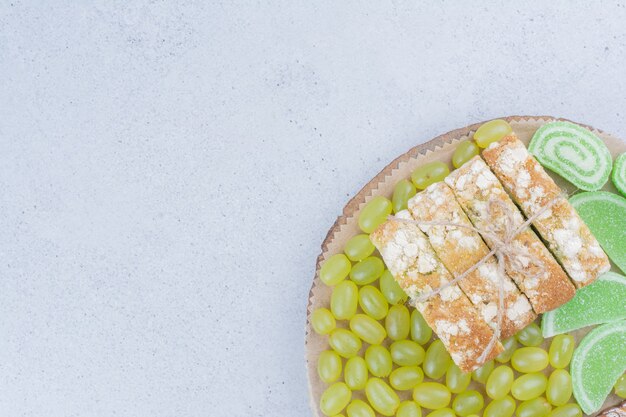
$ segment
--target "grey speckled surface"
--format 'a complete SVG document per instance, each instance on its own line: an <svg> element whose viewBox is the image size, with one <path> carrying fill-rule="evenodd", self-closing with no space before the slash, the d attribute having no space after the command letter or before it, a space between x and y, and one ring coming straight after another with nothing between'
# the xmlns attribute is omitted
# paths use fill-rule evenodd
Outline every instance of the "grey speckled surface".
<svg viewBox="0 0 626 417"><path fill-rule="evenodd" d="M290 2L261 5L208 2L5 2L0 3L0 368L0 414L8 416L309 416L303 354L305 305L320 242L349 197L399 153L438 134L477 121L507 114L552 114L584 122L625 137L626 76L626 9L623 2L530 2L508 7L496 1L479 7L443 2Z"/></svg>

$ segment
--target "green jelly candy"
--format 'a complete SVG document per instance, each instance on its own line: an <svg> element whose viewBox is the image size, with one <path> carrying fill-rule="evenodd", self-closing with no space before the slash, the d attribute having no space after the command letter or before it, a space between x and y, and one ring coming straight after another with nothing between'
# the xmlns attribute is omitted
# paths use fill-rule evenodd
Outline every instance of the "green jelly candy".
<svg viewBox="0 0 626 417"><path fill-rule="evenodd" d="M569 200L612 261L624 272L626 272L626 250L624 250L624 243L626 240L626 199L615 194L603 191L577 194Z"/></svg>
<svg viewBox="0 0 626 417"><path fill-rule="evenodd" d="M612 181L615 186L622 195L626 196L626 152L619 155L616 159L613 166L613 170L611 176Z"/></svg>
<svg viewBox="0 0 626 417"><path fill-rule="evenodd" d="M602 140L589 130L570 122L556 121L544 125L536 131L528 147L530 153L534 155L541 164L564 178L582 190L589 191L599 190L607 181L611 172L612 164L612 155Z"/></svg>
<svg viewBox="0 0 626 417"><path fill-rule="evenodd" d="M592 325L616 321L626 318L626 277L613 272L607 272L602 275L593 283L578 290L575 295L569 302L554 310L543 314L541 326L544 337L549 337Z"/></svg>
<svg viewBox="0 0 626 417"><path fill-rule="evenodd" d="M616 382L626 369L626 320L606 324L596 328L584 337L575 351L570 368L573 384L573 392L578 403L586 414L591 414L600 409L603 403L612 390Z"/></svg>

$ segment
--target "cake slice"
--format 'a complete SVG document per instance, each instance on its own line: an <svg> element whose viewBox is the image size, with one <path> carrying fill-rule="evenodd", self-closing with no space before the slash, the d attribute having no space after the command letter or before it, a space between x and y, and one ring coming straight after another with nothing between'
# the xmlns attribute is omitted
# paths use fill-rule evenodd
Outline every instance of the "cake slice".
<svg viewBox="0 0 626 417"><path fill-rule="evenodd" d="M559 188L535 158L530 154L525 145L512 133L501 140L490 145L483 153L484 159L498 177L503 185L527 217L535 216L546 205L557 199L551 208L534 220L533 224L539 234L547 243L549 248L577 287L582 287L591 283L600 275L610 269L610 262L598 242Z"/></svg>
<svg viewBox="0 0 626 417"><path fill-rule="evenodd" d="M400 286L409 296L428 324L440 338L456 364L465 372L472 371L499 354L503 349L501 342L496 342L488 353L483 355L494 335L492 330L466 296L456 284L423 301L418 300L421 295L439 288L452 280L451 274L443 265L430 245L427 238L415 224L390 219L377 228L369 237L380 252L388 268ZM405 209L397 214L398 218L411 219L409 212ZM478 361L484 356L484 360Z"/></svg>
<svg viewBox="0 0 626 417"><path fill-rule="evenodd" d="M479 229L487 245L493 249L497 242L506 240L507 228L511 231L518 229L525 221L517 207L506 193L499 181L480 157L476 156L443 180L451 187L457 200L475 227ZM553 309L563 304L572 298L575 292L575 288L561 267L534 232L528 227L516 235L510 242L517 255L505 258L505 269L521 291L527 296L535 312L539 314Z"/></svg>
<svg viewBox="0 0 626 417"><path fill-rule="evenodd" d="M500 334L502 338L508 338L531 323L536 317L528 300L519 290L508 275L500 276L496 256L491 256L486 262L458 282L460 287L480 312L484 320L495 330L497 326L497 313L499 306L499 287L502 280L504 306ZM489 249L483 241L478 232L469 228L457 227L446 225L424 225L417 225L428 237L431 245L443 264L455 277L470 269L489 253ZM415 220L426 222L444 222L472 227L471 223L456 200L452 191L445 183L438 181L413 197L408 203L408 208Z"/></svg>

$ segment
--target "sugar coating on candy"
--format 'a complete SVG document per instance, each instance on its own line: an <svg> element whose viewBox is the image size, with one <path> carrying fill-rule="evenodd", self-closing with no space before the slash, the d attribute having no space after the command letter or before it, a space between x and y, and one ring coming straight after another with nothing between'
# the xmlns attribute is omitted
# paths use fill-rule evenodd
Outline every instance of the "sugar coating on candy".
<svg viewBox="0 0 626 417"><path fill-rule="evenodd" d="M622 195L626 196L626 152L619 155L616 159L613 166L613 170L611 176L612 181L615 186Z"/></svg>
<svg viewBox="0 0 626 417"><path fill-rule="evenodd" d="M572 378L574 396L585 413L590 414L599 410L607 397L611 393L613 386L626 369L626 319L616 322L603 325L593 330L584 337L574 353L570 369Z"/></svg>
<svg viewBox="0 0 626 417"><path fill-rule="evenodd" d="M550 337L593 325L626 319L626 277L613 272L606 272L593 283L578 290L572 300L562 306L543 315L541 324L543 337Z"/></svg>
<svg viewBox="0 0 626 417"><path fill-rule="evenodd" d="M589 228L611 260L624 272L626 272L626 199L616 194L602 191L577 194L570 198L571 203Z"/></svg>
<svg viewBox="0 0 626 417"><path fill-rule="evenodd" d="M607 181L611 172L612 162L611 154L603 141L590 131L578 125L568 122L558 121L545 124L536 131L529 145L529 150L544 166L558 174L582 190L589 191L599 190Z"/></svg>

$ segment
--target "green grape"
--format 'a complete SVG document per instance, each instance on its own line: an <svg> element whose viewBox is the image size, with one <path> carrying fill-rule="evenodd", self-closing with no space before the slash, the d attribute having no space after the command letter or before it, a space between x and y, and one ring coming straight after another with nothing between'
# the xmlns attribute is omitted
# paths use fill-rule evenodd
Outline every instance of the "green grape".
<svg viewBox="0 0 626 417"><path fill-rule="evenodd" d="M615 387L615 394L621 398L626 398L626 374L623 374L617 381L614 387Z"/></svg>
<svg viewBox="0 0 626 417"><path fill-rule="evenodd" d="M320 354L318 361L317 368L321 380L326 383L329 384L335 381L340 377L342 369L342 363L341 359L337 353L333 351L325 351Z"/></svg>
<svg viewBox="0 0 626 417"><path fill-rule="evenodd" d="M376 196L369 201L361 211L358 218L358 223L361 230L366 233L371 233L380 225L386 221L392 210L392 203L387 198L380 196Z"/></svg>
<svg viewBox="0 0 626 417"><path fill-rule="evenodd" d="M412 181L418 190L423 190L433 183L441 181L449 174L449 167L443 162L436 161L434 162L428 163L421 166L414 170L411 176Z"/></svg>
<svg viewBox="0 0 626 417"><path fill-rule="evenodd" d="M311 315L311 323L312 327L317 334L324 335L330 333L336 326L336 322L334 317L328 309L324 308L317 308Z"/></svg>
<svg viewBox="0 0 626 417"><path fill-rule="evenodd" d="M407 366L418 365L422 363L424 359L425 353L424 349L416 342L409 340L400 340L391 344L390 349L391 355L394 363L398 364L400 366Z"/></svg>
<svg viewBox="0 0 626 417"><path fill-rule="evenodd" d="M477 391L473 390L469 390L464 392L457 395L453 402L452 408L458 416L465 417L479 412L483 408L484 404L484 400L482 395Z"/></svg>
<svg viewBox="0 0 626 417"><path fill-rule="evenodd" d="M570 335L562 334L554 337L549 349L549 357L550 365L554 368L564 368L569 365L574 351L575 345L574 338Z"/></svg>
<svg viewBox="0 0 626 417"><path fill-rule="evenodd" d="M514 372L509 366L501 365L494 369L486 381L486 392L489 397L497 400L505 397L509 393L514 380Z"/></svg>
<svg viewBox="0 0 626 417"><path fill-rule="evenodd" d="M582 417L582 411L578 405L574 403L570 403L556 408L548 415L551 417Z"/></svg>
<svg viewBox="0 0 626 417"><path fill-rule="evenodd" d="M539 397L534 399L522 402L517 408L516 417L546 417L551 413L552 407L547 400L543 397Z"/></svg>
<svg viewBox="0 0 626 417"><path fill-rule="evenodd" d="M369 402L377 412L385 416L393 416L400 404L400 399L394 390L384 381L378 378L370 378L366 384L365 393Z"/></svg>
<svg viewBox="0 0 626 417"><path fill-rule="evenodd" d="M359 305L366 314L376 320L381 320L387 315L388 309L388 305L387 301L381 292L376 287L369 285L360 288L359 293Z"/></svg>
<svg viewBox="0 0 626 417"><path fill-rule="evenodd" d="M398 181L395 187L392 199L393 212L396 213L405 209L407 209L407 204L409 199L413 197L416 193L416 188L413 183L405 179Z"/></svg>
<svg viewBox="0 0 626 417"><path fill-rule="evenodd" d="M456 364L452 363L449 367L446 374L446 385L452 393L460 393L466 390L471 381L471 373L464 373Z"/></svg>
<svg viewBox="0 0 626 417"><path fill-rule="evenodd" d="M349 325L351 330L361 339L369 344L376 345L382 343L385 338L386 334L385 328L377 321L364 314L357 314L352 317Z"/></svg>
<svg viewBox="0 0 626 417"><path fill-rule="evenodd" d="M518 346L517 341L515 337L510 337L510 338L503 340L502 343L504 350L497 356L495 360L501 363L505 363L508 362Z"/></svg>
<svg viewBox="0 0 626 417"><path fill-rule="evenodd" d="M449 390L445 385L435 382L422 382L413 389L413 400L422 407L434 410L437 409L447 407L451 399L451 394Z"/></svg>
<svg viewBox="0 0 626 417"><path fill-rule="evenodd" d="M455 150L452 157L452 162L454 167L458 168L471 159L479 153L478 146L473 142L468 140L460 143Z"/></svg>
<svg viewBox="0 0 626 417"><path fill-rule="evenodd" d="M329 344L341 357L350 358L356 355L361 348L362 344L361 340L356 335L350 331L345 329L337 328L330 333L329 340Z"/></svg>
<svg viewBox="0 0 626 417"><path fill-rule="evenodd" d="M573 388L572 385L572 379L568 371L562 369L558 369L553 371L549 378L546 393L547 400L554 406L561 406L567 403L571 397Z"/></svg>
<svg viewBox="0 0 626 417"><path fill-rule="evenodd" d="M393 366L390 353L384 346L376 345L370 345L365 352L365 361L371 374L377 377L385 377L390 374Z"/></svg>
<svg viewBox="0 0 626 417"><path fill-rule="evenodd" d="M360 261L371 255L374 251L375 247L370 240L369 235L365 234L359 234L354 236L348 240L344 247L344 252L348 258L350 260L355 262Z"/></svg>
<svg viewBox="0 0 626 417"><path fill-rule="evenodd" d="M413 401L403 401L399 406L397 410L396 417L422 417L422 412L420 407Z"/></svg>
<svg viewBox="0 0 626 417"><path fill-rule="evenodd" d="M379 258L374 256L370 256L352 266L350 274L350 279L359 285L365 285L371 283L380 277L385 269L383 261Z"/></svg>
<svg viewBox="0 0 626 417"><path fill-rule="evenodd" d="M352 393L345 383L341 382L336 382L328 387L321 396L320 403L320 408L323 413L328 416L332 416L339 413L347 406L351 399Z"/></svg>
<svg viewBox="0 0 626 417"><path fill-rule="evenodd" d="M411 339L422 345L426 344L430 340L432 336L432 330L426 322L421 314L418 310L414 309L411 313L411 320L410 333Z"/></svg>
<svg viewBox="0 0 626 417"><path fill-rule="evenodd" d="M346 363L344 369L344 380L348 387L352 390L360 390L364 389L368 378L368 372L367 365L364 359L360 356L356 356L349 359Z"/></svg>
<svg viewBox="0 0 626 417"><path fill-rule="evenodd" d="M472 372L472 379L482 384L485 384L487 380L494 368L494 361L492 360L487 362L477 369Z"/></svg>
<svg viewBox="0 0 626 417"><path fill-rule="evenodd" d="M334 287L331 295L330 308L331 311L336 318L342 320L351 318L356 313L358 301L358 288L356 284L350 281L343 281Z"/></svg>
<svg viewBox="0 0 626 417"><path fill-rule="evenodd" d="M511 417L515 411L516 405L516 401L510 396L508 395L500 399L491 401L487 406L484 411L483 417Z"/></svg>
<svg viewBox="0 0 626 417"><path fill-rule="evenodd" d="M519 372L526 373L530 373L542 371L544 369L548 366L548 355L546 351L538 347L524 347L515 351L511 359L511 364L513 368Z"/></svg>
<svg viewBox="0 0 626 417"><path fill-rule="evenodd" d="M347 406L346 412L348 417L375 417L375 413L373 409L365 402L359 399L355 399Z"/></svg>
<svg viewBox="0 0 626 417"><path fill-rule="evenodd" d="M410 314L406 306L402 305L393 305L389 310L385 320L385 328L390 339L395 340L402 340L407 338L410 330Z"/></svg>
<svg viewBox="0 0 626 417"><path fill-rule="evenodd" d="M423 366L424 373L429 377L433 379L440 379L447 371L452 362L450 355L440 339L436 339L431 344L426 351Z"/></svg>
<svg viewBox="0 0 626 417"><path fill-rule="evenodd" d="M428 417L455 417L455 414L453 410L449 408L444 408L437 410L433 411L426 416Z"/></svg>
<svg viewBox="0 0 626 417"><path fill-rule="evenodd" d="M484 148L488 147L492 143L498 141L513 131L511 127L505 120L497 119L485 123L478 128L474 135L474 139L479 147Z"/></svg>
<svg viewBox="0 0 626 417"><path fill-rule="evenodd" d="M542 344L544 339L540 328L536 323L532 323L517 333L516 336L517 340L524 346L538 346Z"/></svg>
<svg viewBox="0 0 626 417"><path fill-rule="evenodd" d="M382 275L380 279L380 290L390 305L394 305L403 303L407 300L408 296L395 280L392 275L388 270L385 270Z"/></svg>
<svg viewBox="0 0 626 417"><path fill-rule="evenodd" d="M324 262L321 267L319 276L322 282L329 286L333 286L336 285L346 278L350 272L351 268L351 263L344 254L335 254Z"/></svg>
<svg viewBox="0 0 626 417"><path fill-rule="evenodd" d="M511 387L511 392L514 398L521 401L531 400L539 396L545 392L548 382L546 376L541 373L528 373L530 374L525 374L517 378L513 383Z"/></svg>
<svg viewBox="0 0 626 417"><path fill-rule="evenodd" d="M389 376L389 382L392 387L397 390L408 390L412 389L416 386L423 381L424 376L423 372L420 367L414 366L404 366L395 369Z"/></svg>

